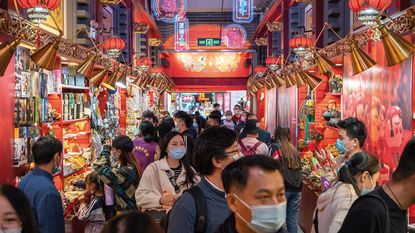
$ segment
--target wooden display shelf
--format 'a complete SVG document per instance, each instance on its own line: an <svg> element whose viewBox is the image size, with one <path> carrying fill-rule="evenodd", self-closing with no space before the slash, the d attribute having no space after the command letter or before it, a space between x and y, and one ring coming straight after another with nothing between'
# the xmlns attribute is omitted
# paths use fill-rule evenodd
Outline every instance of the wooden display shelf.
<svg viewBox="0 0 415 233"><path fill-rule="evenodd" d="M77 86L67 85L62 84L62 86L61 84L62 90L89 90L89 87L81 87Z"/></svg>

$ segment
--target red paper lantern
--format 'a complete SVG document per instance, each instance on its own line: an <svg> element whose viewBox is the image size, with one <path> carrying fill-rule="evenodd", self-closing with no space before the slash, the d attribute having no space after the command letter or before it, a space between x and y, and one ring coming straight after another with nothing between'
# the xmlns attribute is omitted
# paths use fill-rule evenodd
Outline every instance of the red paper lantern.
<svg viewBox="0 0 415 233"><path fill-rule="evenodd" d="M113 37L108 39L103 42L102 47L106 49L109 56L114 58L119 56L119 55L121 52L126 46L126 42L122 39L118 37Z"/></svg>
<svg viewBox="0 0 415 233"><path fill-rule="evenodd" d="M139 66L147 66L147 67L151 66L152 63L151 58L147 57L140 57L140 58L136 60L136 65Z"/></svg>
<svg viewBox="0 0 415 233"><path fill-rule="evenodd" d="M290 48L292 48L297 55L302 56L306 54L307 49L313 45L313 41L309 38L305 36L301 36L300 35L296 36L291 39L290 38L289 44Z"/></svg>
<svg viewBox="0 0 415 233"><path fill-rule="evenodd" d="M276 68L277 66L281 64L281 61L279 57L275 56L270 56L266 58L266 65L272 68Z"/></svg>
<svg viewBox="0 0 415 233"><path fill-rule="evenodd" d="M264 75L266 71L266 67L261 65L259 65L254 68L254 73L258 75L259 76L260 76Z"/></svg>
<svg viewBox="0 0 415 233"><path fill-rule="evenodd" d="M357 13L357 16L360 21L365 25L371 25L375 24L375 19L379 16L380 12L382 9L386 9L391 5L392 1L390 0L349 0L349 6L352 11Z"/></svg>
<svg viewBox="0 0 415 233"><path fill-rule="evenodd" d="M357 13L358 12L363 8L369 6L370 6L377 9L378 10L382 10L385 6L385 9L389 7L391 5L392 1L390 0L349 0L349 6L352 11Z"/></svg>
<svg viewBox="0 0 415 233"><path fill-rule="evenodd" d="M55 9L59 7L60 3L60 0L18 0L18 3L22 8L27 9L27 16L30 21L36 24L39 24L45 22L50 15L50 11Z"/></svg>
<svg viewBox="0 0 415 233"><path fill-rule="evenodd" d="M18 4L23 8L26 9L30 8L34 8L40 5L43 5L47 7L49 11L50 10L53 10L60 6L60 0L17 0Z"/></svg>
<svg viewBox="0 0 415 233"><path fill-rule="evenodd" d="M155 74L162 73L162 69L159 67L151 67L149 72Z"/></svg>

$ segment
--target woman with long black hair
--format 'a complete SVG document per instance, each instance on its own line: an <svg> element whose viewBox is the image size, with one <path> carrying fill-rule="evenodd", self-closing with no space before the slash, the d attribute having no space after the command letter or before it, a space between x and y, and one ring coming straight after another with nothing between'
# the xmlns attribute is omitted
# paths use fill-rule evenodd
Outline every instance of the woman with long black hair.
<svg viewBox="0 0 415 233"><path fill-rule="evenodd" d="M28 200L25 195L21 190L10 185L5 184L0 186L0 218L1 232L29 233L33 233L37 232L35 228L34 221L32 213L32 209Z"/></svg>
<svg viewBox="0 0 415 233"><path fill-rule="evenodd" d="M129 137L123 135L115 138L112 142L112 148L109 144L105 145L100 157L95 165L97 166L97 172L101 181L112 189L115 195L116 203L115 208L117 212L123 212L137 209L134 193L139 183L142 171L133 154L132 153L134 147L133 142Z"/></svg>
<svg viewBox="0 0 415 233"><path fill-rule="evenodd" d="M183 192L198 183L199 179L195 171L191 166L187 156L185 156L186 152L185 142L183 136L179 132L173 131L168 133L167 133L163 139L160 160L152 163L145 170L139 185L136 191L135 195L137 202L137 206L143 210L164 210L169 209Z"/></svg>
<svg viewBox="0 0 415 233"><path fill-rule="evenodd" d="M282 171L284 178L285 191L287 202L287 210L286 217L287 231L290 233L296 233L298 225L298 217L301 198L302 179L303 181L302 173L301 160L298 152L295 146L291 143L290 130L289 128L282 127L278 126L275 131L275 136L276 142L270 146L269 155L275 159L279 160L281 163Z"/></svg>
<svg viewBox="0 0 415 233"><path fill-rule="evenodd" d="M349 161L346 162L339 171L339 177L337 182L329 189L319 196L316 209L314 216L314 224L311 232L316 233L337 233L340 229L345 218L350 208L354 202L359 196L364 195L372 191L375 187L379 177L380 163L373 155L362 151L354 154Z"/></svg>
<svg viewBox="0 0 415 233"><path fill-rule="evenodd" d="M154 161L158 160L160 153L160 148L158 145L159 140L157 136L157 131L151 122L147 121L142 121L139 127L139 136L133 140L134 144L134 148L133 153L143 172L147 166Z"/></svg>

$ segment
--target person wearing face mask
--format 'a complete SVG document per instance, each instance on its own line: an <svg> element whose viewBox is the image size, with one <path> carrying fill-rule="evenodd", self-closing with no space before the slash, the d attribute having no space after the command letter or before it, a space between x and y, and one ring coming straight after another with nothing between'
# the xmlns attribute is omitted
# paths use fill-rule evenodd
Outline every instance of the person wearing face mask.
<svg viewBox="0 0 415 233"><path fill-rule="evenodd" d="M342 154L336 158L336 163L340 166L349 160L354 153L361 151L365 143L367 136L367 129L364 123L356 118L352 117L339 121L337 125L339 126L338 134L338 138L336 142L336 146L340 152ZM327 155L329 152L323 150L321 151L316 151L317 158L321 161L325 160L328 156Z"/></svg>
<svg viewBox="0 0 415 233"><path fill-rule="evenodd" d="M187 152L186 155L187 156L189 161L191 161L191 157L193 152L194 144L194 142L196 135L193 134L195 133L197 134L196 130L194 133L189 129L192 127L193 121L190 115L183 111L179 111L174 114L175 125L176 127L176 131L181 133L184 139L184 140L186 147Z"/></svg>
<svg viewBox="0 0 415 233"><path fill-rule="evenodd" d="M338 181L333 186L318 197L316 211L315 209L313 225L311 231L313 233L337 233L340 229L349 209L357 198L370 192L375 188L379 176L380 164L376 158L370 154L364 151L355 153L349 161L340 169Z"/></svg>
<svg viewBox="0 0 415 233"><path fill-rule="evenodd" d="M228 110L229 111L226 111L225 115L225 119L223 121L223 125L228 128L232 130L236 129L235 128L235 124L236 125L234 121L232 119L232 111Z"/></svg>
<svg viewBox="0 0 415 233"><path fill-rule="evenodd" d="M200 180L195 171L191 166L187 156L185 156L186 152L186 148L183 136L179 132L173 131L165 135L162 146L160 160L151 163L145 170L139 185L135 193L138 208L144 211L151 211L156 214L159 213L163 214L172 207L178 197L180 197L183 192L197 184Z"/></svg>
<svg viewBox="0 0 415 233"><path fill-rule="evenodd" d="M36 232L32 215L32 210L29 202L24 193L19 189L7 184L3 184L5 185L0 185L0 232L5 233L34 233Z"/></svg>
<svg viewBox="0 0 415 233"><path fill-rule="evenodd" d="M111 142L107 142L100 156L94 165L96 169L99 179L113 190L115 198L115 210L119 213L137 209L134 195L141 177L142 171L132 152L134 148L134 143L128 136L123 135L117 137Z"/></svg>
<svg viewBox="0 0 415 233"><path fill-rule="evenodd" d="M39 233L64 233L64 214L61 197L53 182L53 175L55 171L58 171L62 161L62 156L61 154L63 149L62 144L59 140L49 136L41 137L33 144L32 149L33 158L35 163L35 167L33 171L23 177L19 184L19 188L25 193L32 207L35 223Z"/></svg>
<svg viewBox="0 0 415 233"><path fill-rule="evenodd" d="M237 104L237 105L234 106L234 115L232 119L236 124L239 124L241 121L241 106Z"/></svg>
<svg viewBox="0 0 415 233"><path fill-rule="evenodd" d="M222 170L229 164L240 157L235 132L225 127L210 127L202 132L196 140L195 145L193 159L195 168L202 177L201 182L191 189L197 189L202 197L198 199L189 192L185 192L176 202L172 209L168 220L167 233L191 233L198 232L213 233L224 220L230 215L230 211L227 205L222 181L220 177ZM196 208L197 203L202 202L205 204L205 211Z"/></svg>
<svg viewBox="0 0 415 233"><path fill-rule="evenodd" d="M235 127L235 131L239 134L241 134L243 129L244 129L245 125L246 122L250 114L250 113L245 111L243 112L242 112L239 123L235 121L238 124Z"/></svg>
<svg viewBox="0 0 415 233"><path fill-rule="evenodd" d="M252 155L240 159L227 166L222 173L222 181L225 189L227 202L232 213L220 227L216 233L286 233L285 225L286 217L286 201L284 185L284 180L282 176L280 164L275 160L268 156L264 155Z"/></svg>

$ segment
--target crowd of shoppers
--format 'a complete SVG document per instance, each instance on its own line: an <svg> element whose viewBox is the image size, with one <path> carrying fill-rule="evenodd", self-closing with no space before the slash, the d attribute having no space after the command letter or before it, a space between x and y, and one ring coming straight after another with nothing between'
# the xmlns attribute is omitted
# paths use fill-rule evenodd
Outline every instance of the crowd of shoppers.
<svg viewBox="0 0 415 233"><path fill-rule="evenodd" d="M278 126L273 135L260 127L256 116L245 111L238 105L234 105L234 112L226 111L223 117L220 105L215 103L215 110L210 113L207 120L197 112L193 116L179 110L171 118L169 112L163 112L161 119L149 111L144 112L135 139L121 135L106 143L100 156L94 161L93 171L85 177L85 194L80 198L81 204L77 211L77 217L87 222L85 233L125 233L129 232L158 233L240 233L297 232L303 176L299 150L292 144L290 128ZM339 132L336 144L341 154L335 161L331 173L331 186L319 196L312 220L313 228L305 230L318 233L351 232L407 232L407 210L415 201L415 138L408 142L390 182L377 188L380 164L376 158L363 150L367 132L365 125L355 118L348 118L338 122ZM62 161L62 143L49 135L36 140L31 149L36 167L20 181L18 188L7 185L0 185L0 214L1 232L14 233L65 233L61 195L53 184L53 174L58 171ZM334 160L329 151L316 149L315 156L321 163ZM116 214L110 207L114 203Z"/></svg>

